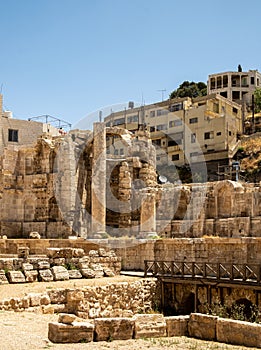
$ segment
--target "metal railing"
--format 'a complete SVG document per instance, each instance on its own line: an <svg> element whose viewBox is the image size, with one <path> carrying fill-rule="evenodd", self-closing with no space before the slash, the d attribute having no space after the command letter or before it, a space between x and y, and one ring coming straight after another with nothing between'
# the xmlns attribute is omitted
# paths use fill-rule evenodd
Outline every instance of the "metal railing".
<svg viewBox="0 0 261 350"><path fill-rule="evenodd" d="M158 261L144 260L145 266L144 277L151 275L155 277L167 277L183 279L202 279L220 282L248 284L260 284L261 270L261 265L253 264L244 264L222 263L193 262L163 261Z"/></svg>

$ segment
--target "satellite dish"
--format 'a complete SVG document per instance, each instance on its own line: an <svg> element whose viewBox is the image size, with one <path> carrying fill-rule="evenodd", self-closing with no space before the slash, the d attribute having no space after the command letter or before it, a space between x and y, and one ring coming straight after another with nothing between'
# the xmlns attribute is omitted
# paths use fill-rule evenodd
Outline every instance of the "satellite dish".
<svg viewBox="0 0 261 350"><path fill-rule="evenodd" d="M160 183L162 183L163 184L167 182L167 177L163 176L165 175L160 175L159 178Z"/></svg>

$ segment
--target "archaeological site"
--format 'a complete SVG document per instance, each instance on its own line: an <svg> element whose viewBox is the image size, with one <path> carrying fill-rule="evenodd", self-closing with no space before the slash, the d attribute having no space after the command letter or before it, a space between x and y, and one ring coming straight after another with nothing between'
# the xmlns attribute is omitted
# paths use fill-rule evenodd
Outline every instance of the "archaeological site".
<svg viewBox="0 0 261 350"><path fill-rule="evenodd" d="M255 347L261 347L261 326L258 321L261 310L261 183L244 182L234 178L208 182L203 180L206 169L203 163L198 164L196 175L191 183L171 182L159 174L157 167L156 149L150 137L149 131L142 125L134 132L115 126L108 126L103 122L94 123L92 131L78 129L62 132L41 123L30 121L17 121L2 115L1 124L3 135L0 144L0 161L1 165L0 184L0 289L19 284L29 285L25 295L0 298L0 310L7 313L11 311L30 311L46 314L57 314L57 322L50 322L48 326L48 339L54 343L67 343L139 338L185 336ZM30 291L30 287L42 283L53 283L51 288L42 293ZM86 285L79 287L66 287L66 281L86 280ZM88 285L88 280L109 278L105 285ZM133 280L118 282L115 278L121 275L133 276ZM55 282L64 281L64 287L55 288ZM29 128L30 136L22 138Z"/></svg>

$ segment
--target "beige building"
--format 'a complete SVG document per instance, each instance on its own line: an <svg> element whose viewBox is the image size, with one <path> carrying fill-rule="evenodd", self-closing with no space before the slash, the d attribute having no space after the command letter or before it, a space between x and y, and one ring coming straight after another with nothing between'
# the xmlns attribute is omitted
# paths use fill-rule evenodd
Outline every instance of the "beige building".
<svg viewBox="0 0 261 350"><path fill-rule="evenodd" d="M54 136L60 135L59 130L51 125L51 124L25 120L19 119L14 119L12 116L12 112L8 111L3 111L3 97L4 96L0 95L0 128L1 132L0 141L0 154L2 154L5 147L12 148L10 147L24 146L28 146L34 144L37 140L38 137L44 133L48 133Z"/></svg>
<svg viewBox="0 0 261 350"><path fill-rule="evenodd" d="M241 104L245 104L248 110L251 108L252 100L252 96L256 88L259 88L261 85L261 73L256 70L250 70L247 72L226 72L214 74L209 75L207 84L208 90L208 94L217 93L233 101Z"/></svg>
<svg viewBox="0 0 261 350"><path fill-rule="evenodd" d="M229 100L218 94L213 94L195 99L187 98L168 100L162 102L136 108L132 108L112 114L105 118L105 122L107 126L118 126L133 131L138 129L140 125L145 125L150 133L153 143L156 147L157 153L157 166L169 165L182 166L187 164L207 162L208 168L212 168L212 163L216 172L218 164L228 164L237 149L238 141L238 136L242 131L242 119L241 106L234 102ZM124 149L115 147L114 149L108 148L106 153L113 152L118 155L124 154Z"/></svg>

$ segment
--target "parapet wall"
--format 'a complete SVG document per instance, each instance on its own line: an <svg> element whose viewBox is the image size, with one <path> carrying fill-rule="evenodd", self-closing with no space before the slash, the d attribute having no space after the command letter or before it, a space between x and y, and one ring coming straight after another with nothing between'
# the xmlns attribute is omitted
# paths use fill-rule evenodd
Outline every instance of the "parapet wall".
<svg viewBox="0 0 261 350"><path fill-rule="evenodd" d="M17 254L18 247L28 247L30 255L46 254L48 248L80 248L84 250L85 254L88 254L90 250L96 250L101 246L113 248L118 256L122 258L122 270L144 270L144 260L168 260L208 262L224 262L257 264L261 264L261 238L254 237L242 238L231 238L205 237L203 238L181 238L140 241L140 244L130 244L128 247L128 241L122 241L126 244L122 249L118 243L118 248L116 242L120 243L120 240L116 241L99 240L99 244L90 240L78 239L71 240L39 239L0 239L0 254Z"/></svg>

